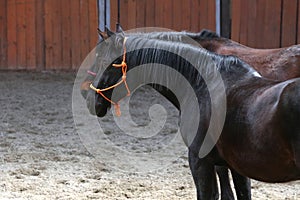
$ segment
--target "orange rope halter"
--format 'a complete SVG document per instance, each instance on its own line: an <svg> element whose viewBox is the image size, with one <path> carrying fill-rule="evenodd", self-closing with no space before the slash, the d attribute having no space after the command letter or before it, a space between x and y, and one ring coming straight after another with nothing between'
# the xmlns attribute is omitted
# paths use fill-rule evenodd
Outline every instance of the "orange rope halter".
<svg viewBox="0 0 300 200"><path fill-rule="evenodd" d="M123 59L121 63L122 64L112 64L113 67L120 68L121 66L122 74L122 80L121 80L117 83L109 87L102 89L98 89L91 84L90 83L90 88L99 94L106 100L112 104L113 104L115 108L115 112L117 116L121 116L120 106L119 103L124 97L117 102L112 101L112 100L105 96L102 92L107 91L111 89L113 89L120 85L122 83L124 83L125 86L127 91L127 95L125 96L130 96L130 91L126 81L127 66L126 61L126 46L125 44L127 39L125 36L123 44L123 51L124 51L123 55Z"/></svg>

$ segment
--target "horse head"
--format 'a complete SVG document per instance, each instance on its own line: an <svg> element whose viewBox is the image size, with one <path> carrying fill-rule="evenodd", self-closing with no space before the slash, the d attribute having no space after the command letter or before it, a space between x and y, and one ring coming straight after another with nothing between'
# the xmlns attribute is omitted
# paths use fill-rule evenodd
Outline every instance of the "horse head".
<svg viewBox="0 0 300 200"><path fill-rule="evenodd" d="M99 32L104 40L97 45L97 58L95 64L95 68L99 68L98 69L90 84L87 84L87 82L83 82L84 86L84 90L86 91L86 100L88 108L92 114L102 117L107 113L107 109L110 107L112 102L110 101L112 94L113 89L107 89L115 84L122 76L122 71L120 67L114 66L122 63L123 46L123 42L124 38L122 34L116 34L107 29L104 34Z"/></svg>
<svg viewBox="0 0 300 200"><path fill-rule="evenodd" d="M88 92L90 89L90 85L94 80L98 72L98 71L101 67L102 66L108 66L109 59L106 57L108 52L105 52L106 48L108 45L108 38L115 34L107 28L105 28L105 31L101 31L98 27L97 31L100 39L96 47L96 56L95 61L88 71L86 76L80 87L81 95L86 99ZM119 31L122 28L118 28Z"/></svg>

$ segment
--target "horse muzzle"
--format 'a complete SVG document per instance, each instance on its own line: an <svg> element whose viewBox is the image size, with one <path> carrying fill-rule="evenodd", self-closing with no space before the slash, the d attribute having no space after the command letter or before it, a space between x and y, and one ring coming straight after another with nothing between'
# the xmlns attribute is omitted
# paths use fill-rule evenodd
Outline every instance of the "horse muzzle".
<svg viewBox="0 0 300 200"><path fill-rule="evenodd" d="M96 94L90 90L85 94L87 94L86 99L87 106L90 113L90 114L95 115L99 117L104 117L107 113L108 108L110 107L110 103L105 101L101 101L97 100L97 96L100 94Z"/></svg>

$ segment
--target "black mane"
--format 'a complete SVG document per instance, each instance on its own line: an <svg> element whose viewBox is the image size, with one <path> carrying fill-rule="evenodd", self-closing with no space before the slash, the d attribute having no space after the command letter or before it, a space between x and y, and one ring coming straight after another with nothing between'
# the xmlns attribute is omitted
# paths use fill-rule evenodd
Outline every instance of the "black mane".
<svg viewBox="0 0 300 200"><path fill-rule="evenodd" d="M201 63L205 63L212 59L215 63L218 71L220 72L224 71L229 72L234 72L242 74L252 73L256 71L250 66L242 61L238 58L234 56L226 56L217 54L210 52L205 49L197 47L187 44L178 42L161 40L147 39L137 36L129 36L128 40L127 45L129 45L131 49L151 48L164 49L168 51L181 53L185 51L189 53L185 54L194 55L190 57L200 65ZM137 55L134 55L134 58L149 57L146 59L155 59L155 57L160 56L146 51L141 54L141 52L137 52ZM208 71L208 73L213 73L210 68L201 66ZM167 37L173 35L166 33L162 33ZM176 66L182 63L172 63ZM166 58L161 58L162 61ZM184 69L187 70L189 69Z"/></svg>
<svg viewBox="0 0 300 200"><path fill-rule="evenodd" d="M199 37L205 39L212 39L221 38L220 35L217 34L217 33L207 29L202 29L204 30L201 30L198 34Z"/></svg>

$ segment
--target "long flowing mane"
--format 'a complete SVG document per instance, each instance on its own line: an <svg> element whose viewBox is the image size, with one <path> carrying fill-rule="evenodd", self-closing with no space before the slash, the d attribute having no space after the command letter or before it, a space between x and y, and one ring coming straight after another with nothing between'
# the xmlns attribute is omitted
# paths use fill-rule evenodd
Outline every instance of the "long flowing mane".
<svg viewBox="0 0 300 200"><path fill-rule="evenodd" d="M212 31L205 29L204 29L199 32L191 32L185 31L177 32L173 31L159 32L151 32L147 33L143 32L131 33L126 34L126 36L138 36L147 38L158 39L169 41L173 41L184 42L188 40L190 42L193 40L199 41L202 40L229 40L226 38L224 38ZM194 43L197 44L199 43Z"/></svg>
<svg viewBox="0 0 300 200"><path fill-rule="evenodd" d="M228 71L230 67L234 67L230 70L246 71L242 68L249 68L247 70L252 72L256 71L254 69L236 57L232 56L223 56L212 53L204 49L200 50L199 46L199 40L208 40L213 39L230 41L226 38L221 37L216 33L205 29L198 33L186 32L187 31L178 32L153 32L147 33L143 32L131 33L125 33L125 36L133 41L128 44L138 49L147 46L150 48L162 48L168 51L176 53L180 53L183 51L193 51L193 55L197 55L193 60L197 58L206 63L208 58L214 60L221 71L224 70ZM123 39L118 36L115 38L120 40ZM164 41L154 41L158 39ZM187 48L189 50L182 50ZM218 65L222 63L221 67ZM236 67L237 64L240 67ZM148 40L151 39L151 41Z"/></svg>
<svg viewBox="0 0 300 200"><path fill-rule="evenodd" d="M243 74L254 73L255 71L253 68L236 57L232 56L228 56L218 55L208 51L202 48L196 47L192 45L187 44L178 42L178 38L178 37L171 32L169 33L151 33L152 37L157 38L154 34L160 34L162 38L170 39L171 38L177 37L177 39L169 41L161 40L154 40L148 37L148 36L136 34L137 35L130 35L126 43L127 49L132 52L132 59L139 60L143 60L148 63L155 61L160 60L160 64L164 64L168 61L175 67L192 76L194 71L191 67L181 69L181 67L189 63L195 65L194 67L207 76L213 76L215 68L209 66L212 60L216 66L216 69L220 72L229 72ZM180 57L184 57L184 59L174 59L175 55L180 55ZM184 39L185 36L181 34L177 34ZM142 51L135 51L138 49L146 49ZM152 50L156 48L156 51Z"/></svg>

